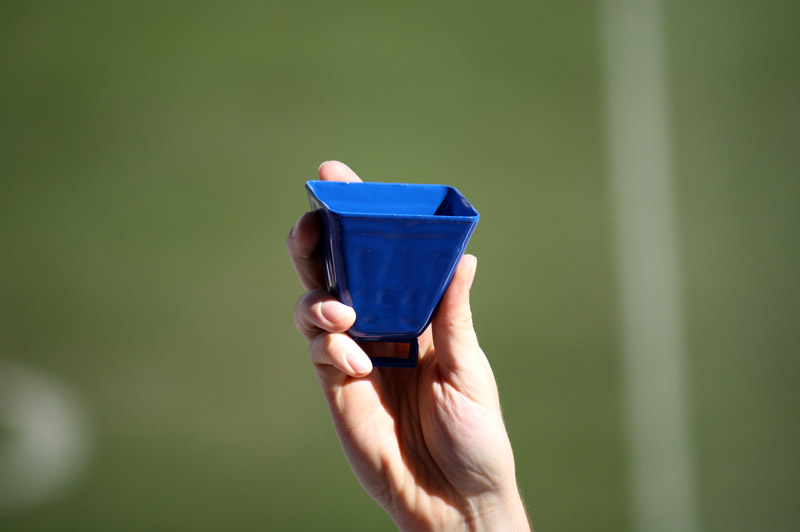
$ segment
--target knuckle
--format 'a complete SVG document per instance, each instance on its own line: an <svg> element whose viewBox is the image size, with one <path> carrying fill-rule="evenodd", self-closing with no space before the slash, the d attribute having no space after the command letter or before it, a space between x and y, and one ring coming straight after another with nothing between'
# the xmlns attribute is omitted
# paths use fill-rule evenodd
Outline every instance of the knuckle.
<svg viewBox="0 0 800 532"><path fill-rule="evenodd" d="M313 336L319 332L319 328L314 317L313 307L319 298L318 291L310 291L302 295L295 304L294 311L294 323L296 327L306 339L310 341Z"/></svg>
<svg viewBox="0 0 800 532"><path fill-rule="evenodd" d="M306 312L307 305L306 300L307 294L305 294L299 298L295 304L294 311L294 317L295 325L300 329L304 322L303 317Z"/></svg>
<svg viewBox="0 0 800 532"><path fill-rule="evenodd" d="M312 363L317 364L329 364L331 358L330 354L332 346L332 342L331 335L327 334L320 334L311 340L309 346L309 355Z"/></svg>
<svg viewBox="0 0 800 532"><path fill-rule="evenodd" d="M449 328L460 331L469 331L473 330L474 326L471 312L462 312L454 316L449 317L445 322L444 325Z"/></svg>

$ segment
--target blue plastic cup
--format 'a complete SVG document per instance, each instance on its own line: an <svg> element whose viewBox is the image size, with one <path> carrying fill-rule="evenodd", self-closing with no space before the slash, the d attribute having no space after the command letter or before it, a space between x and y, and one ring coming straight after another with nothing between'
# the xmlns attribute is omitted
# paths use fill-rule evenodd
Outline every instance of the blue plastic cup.
<svg viewBox="0 0 800 532"><path fill-rule="evenodd" d="M321 251L328 290L341 301L355 309L356 321L348 332L355 340L411 344L408 358L372 357L373 366L415 367L418 359L418 337L430 323L434 311L449 284L479 219L478 211L455 188L441 185L401 184L397 183L310 181L306 185L310 205L320 216L322 228Z"/></svg>

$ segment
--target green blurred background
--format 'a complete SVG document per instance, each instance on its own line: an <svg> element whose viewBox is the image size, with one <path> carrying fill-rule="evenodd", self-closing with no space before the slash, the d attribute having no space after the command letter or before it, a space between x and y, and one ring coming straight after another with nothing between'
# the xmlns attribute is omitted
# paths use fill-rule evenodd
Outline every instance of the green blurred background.
<svg viewBox="0 0 800 532"><path fill-rule="evenodd" d="M472 305L480 338L495 370L525 498L538 530L630 530L631 523L619 347L618 287L615 279L598 3L587 2L272 2L3 2L0 6L0 361L59 383L86 421L86 457L58 490L22 505L0 506L0 531L82 530L392 530L392 523L360 489L342 455L299 334L292 327L292 307L301 290L284 251L285 234L307 205L302 185L325 159L343 159L367 180L451 183L469 197L483 216L468 250L480 258ZM687 390L702 530L796 530L800 514L800 149L800 2L665 2L663 8L672 146L688 347ZM0 418L0 450L15 438L13 424Z"/></svg>

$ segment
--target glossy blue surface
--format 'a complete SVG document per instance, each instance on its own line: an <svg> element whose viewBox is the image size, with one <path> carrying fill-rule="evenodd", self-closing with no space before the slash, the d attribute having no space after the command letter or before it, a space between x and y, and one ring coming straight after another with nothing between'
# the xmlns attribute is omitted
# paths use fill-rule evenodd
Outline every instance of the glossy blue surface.
<svg viewBox="0 0 800 532"><path fill-rule="evenodd" d="M306 187L311 207L319 213L322 225L321 252L325 269L327 288L340 300L355 309L357 318L349 333L356 340L407 343L412 344L412 356L417 338L426 328L438 303L447 287L479 219L479 214L455 188L449 186L388 183L351 183L320 181L308 181ZM402 365L391 360L373 359L374 365Z"/></svg>

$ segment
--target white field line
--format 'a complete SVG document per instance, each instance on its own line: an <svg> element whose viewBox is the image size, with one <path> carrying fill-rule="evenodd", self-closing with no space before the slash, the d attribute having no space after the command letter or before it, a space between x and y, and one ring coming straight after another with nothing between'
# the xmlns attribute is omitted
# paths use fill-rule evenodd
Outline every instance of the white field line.
<svg viewBox="0 0 800 532"><path fill-rule="evenodd" d="M680 264L672 186L667 91L660 6L658 0L602 0L600 10L606 84L606 104L610 157L610 183L620 303L624 403L628 446L633 530L643 532L677 531L692 532L699 530L691 440L689 427L684 365L686 356L683 327Z"/></svg>

